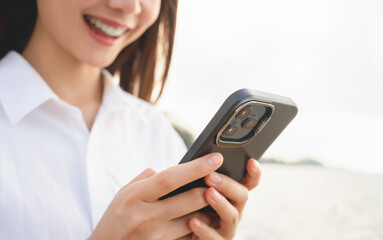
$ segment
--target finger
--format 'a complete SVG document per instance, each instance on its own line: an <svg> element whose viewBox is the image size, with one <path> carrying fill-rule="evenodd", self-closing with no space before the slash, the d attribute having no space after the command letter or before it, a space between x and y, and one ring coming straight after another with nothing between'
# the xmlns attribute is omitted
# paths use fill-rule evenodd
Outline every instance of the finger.
<svg viewBox="0 0 383 240"><path fill-rule="evenodd" d="M191 233L187 235L180 238L177 238L177 240L188 240L192 239L193 240L193 235L195 234Z"/></svg>
<svg viewBox="0 0 383 240"><path fill-rule="evenodd" d="M214 209L220 218L220 228L223 232L222 233L226 238L230 238L234 237L234 233L237 226L240 220L240 214L238 210L223 196L219 192L213 188L209 188L206 193L206 198L211 207Z"/></svg>
<svg viewBox="0 0 383 240"><path fill-rule="evenodd" d="M145 179L154 175L157 173L155 170L151 168L148 168L146 169L133 179L127 184L129 184L139 181L143 179Z"/></svg>
<svg viewBox="0 0 383 240"><path fill-rule="evenodd" d="M248 190L245 186L229 177L225 175L214 172L209 175L205 177L205 181L208 186L213 187L224 196L232 201L234 206L238 209L241 213L247 201L248 197Z"/></svg>
<svg viewBox="0 0 383 240"><path fill-rule="evenodd" d="M197 218L193 218L189 221L189 225L194 234L203 240L219 240L224 238L214 229L207 225Z"/></svg>
<svg viewBox="0 0 383 240"><path fill-rule="evenodd" d="M159 198L176 189L186 184L203 177L209 174L219 168L223 161L222 155L218 153L212 153L196 159L192 161L175 166L169 168L153 176L145 181L145 185L139 187L142 189L142 199L148 201L155 201Z"/></svg>
<svg viewBox="0 0 383 240"><path fill-rule="evenodd" d="M157 173L154 169L150 168L148 168L146 169L133 179L127 184L122 188L119 190L122 191L128 186L131 184L139 181L150 177L156 174Z"/></svg>
<svg viewBox="0 0 383 240"><path fill-rule="evenodd" d="M251 190L258 186L262 172L262 170L260 164L254 159L250 159L247 163L247 172L246 176L242 179L241 184L242 184L248 188L248 190Z"/></svg>
<svg viewBox="0 0 383 240"><path fill-rule="evenodd" d="M209 225L211 221L209 217L207 215L200 212L194 212L196 213L189 214L171 221L163 228L166 229L166 235L165 233L164 239L174 239L189 236L190 238L188 239L191 239L192 235L190 235L192 232L189 226L189 221L194 217L196 217L201 221L208 225Z"/></svg>
<svg viewBox="0 0 383 240"><path fill-rule="evenodd" d="M208 203L205 198L206 188L195 188L182 193L181 193L169 198L156 202L159 206L160 209L164 209L164 215L167 220L178 218L180 217L196 211L208 205Z"/></svg>
<svg viewBox="0 0 383 240"><path fill-rule="evenodd" d="M198 237L193 233L191 233L187 235L177 239L178 240L198 240Z"/></svg>
<svg viewBox="0 0 383 240"><path fill-rule="evenodd" d="M198 236L193 233L192 232L191 240L199 240Z"/></svg>

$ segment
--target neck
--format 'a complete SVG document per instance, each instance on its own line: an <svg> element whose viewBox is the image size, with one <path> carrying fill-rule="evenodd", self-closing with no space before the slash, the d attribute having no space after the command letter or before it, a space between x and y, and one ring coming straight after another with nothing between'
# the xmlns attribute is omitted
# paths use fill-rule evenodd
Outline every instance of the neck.
<svg viewBox="0 0 383 240"><path fill-rule="evenodd" d="M92 109L96 106L97 110L101 103L102 99L103 85L101 79L101 69L82 62L63 48L62 46L51 37L50 33L46 32L37 18L35 29L30 40L22 54L25 59L35 68L50 87L62 100L83 110L83 115L87 111L89 112L88 106L93 106ZM92 111L96 113L97 111Z"/></svg>

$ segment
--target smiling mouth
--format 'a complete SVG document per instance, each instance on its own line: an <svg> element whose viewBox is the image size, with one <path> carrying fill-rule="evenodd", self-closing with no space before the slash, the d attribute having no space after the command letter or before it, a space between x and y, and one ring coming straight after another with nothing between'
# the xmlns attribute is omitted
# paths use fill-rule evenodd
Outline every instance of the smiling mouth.
<svg viewBox="0 0 383 240"><path fill-rule="evenodd" d="M88 15L84 15L84 19L92 31L98 34L111 38L117 38L121 36L127 32L128 28L120 26L117 27L109 25L102 21L96 18L92 17Z"/></svg>

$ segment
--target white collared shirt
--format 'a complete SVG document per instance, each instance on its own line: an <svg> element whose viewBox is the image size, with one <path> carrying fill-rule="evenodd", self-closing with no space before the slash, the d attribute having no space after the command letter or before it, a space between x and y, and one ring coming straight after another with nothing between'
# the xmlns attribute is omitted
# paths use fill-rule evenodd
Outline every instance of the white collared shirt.
<svg viewBox="0 0 383 240"><path fill-rule="evenodd" d="M0 239L34 239L38 240L53 239L87 239L117 192L133 178L148 167L161 170L177 163L182 157L186 149L182 141L170 124L152 105L125 92L113 82L110 74L104 70L106 78L102 103L90 134L79 109L61 100L27 61L15 51L10 51L0 62Z"/></svg>

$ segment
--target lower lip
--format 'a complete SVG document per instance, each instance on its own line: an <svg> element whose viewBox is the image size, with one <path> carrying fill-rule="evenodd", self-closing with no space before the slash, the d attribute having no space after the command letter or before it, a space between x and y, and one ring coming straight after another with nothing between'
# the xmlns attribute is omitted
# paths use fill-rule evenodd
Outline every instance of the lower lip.
<svg viewBox="0 0 383 240"><path fill-rule="evenodd" d="M120 37L110 37L103 35L97 33L93 31L91 24L89 23L84 19L85 23L87 26L88 30L90 34L95 40L104 45L111 46L113 46L117 41Z"/></svg>

